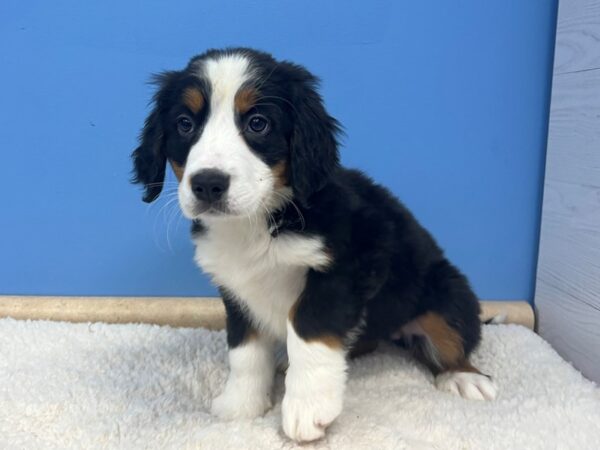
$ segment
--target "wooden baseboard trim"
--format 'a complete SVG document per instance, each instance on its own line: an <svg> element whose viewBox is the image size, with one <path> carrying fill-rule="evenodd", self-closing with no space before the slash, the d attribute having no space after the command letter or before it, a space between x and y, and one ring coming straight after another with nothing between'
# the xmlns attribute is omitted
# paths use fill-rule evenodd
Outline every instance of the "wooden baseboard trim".
<svg viewBox="0 0 600 450"><path fill-rule="evenodd" d="M75 322L138 323L165 325L176 327L204 327L210 329L222 329L225 325L225 312L220 298L210 297L198 298L176 297L58 297L36 296L0 296L0 317L8 317L24 320L45 320ZM483 320L502 314L506 315L506 322L518 324L534 330L534 311L528 303L519 301L481 301L482 311L481 316Z"/></svg>

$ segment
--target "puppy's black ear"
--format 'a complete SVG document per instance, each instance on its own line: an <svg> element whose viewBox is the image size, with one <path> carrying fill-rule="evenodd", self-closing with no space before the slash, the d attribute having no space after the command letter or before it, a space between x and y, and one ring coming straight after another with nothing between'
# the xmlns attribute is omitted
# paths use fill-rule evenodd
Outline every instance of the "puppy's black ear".
<svg viewBox="0 0 600 450"><path fill-rule="evenodd" d="M167 72L153 77L152 83L157 85L158 89L153 98L154 107L150 115L146 118L144 127L140 135L140 146L132 153L133 165L133 175L132 182L143 184L146 189L142 200L149 203L156 199L162 191L166 168L165 139L162 118L173 84L178 72Z"/></svg>
<svg viewBox="0 0 600 450"><path fill-rule="evenodd" d="M132 156L134 168L134 174L132 182L143 184L145 188L145 192L142 200L149 203L156 199L162 190L165 175L166 163L166 157L163 150L163 144L164 138L159 116L159 112L155 109L147 118L140 139L140 146L133 152Z"/></svg>
<svg viewBox="0 0 600 450"><path fill-rule="evenodd" d="M293 103L294 124L290 140L290 180L295 196L304 206L308 206L310 196L324 187L339 164L339 157L337 137L341 130L339 123L326 112L322 99L317 90L320 81L303 67L288 63L282 63L292 83Z"/></svg>

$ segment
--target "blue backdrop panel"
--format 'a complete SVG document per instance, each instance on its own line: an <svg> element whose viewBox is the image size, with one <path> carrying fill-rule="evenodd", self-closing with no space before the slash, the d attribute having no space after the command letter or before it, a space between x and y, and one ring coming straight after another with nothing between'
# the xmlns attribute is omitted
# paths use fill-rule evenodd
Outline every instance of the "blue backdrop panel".
<svg viewBox="0 0 600 450"><path fill-rule="evenodd" d="M385 1L264 1L184 0L177 2L4 1L0 6L2 101L0 111L0 147L3 171L0 182L0 294L109 295L210 295L216 292L193 264L188 222L178 217L172 188L155 205L144 205L138 188L128 184L131 152L148 109L151 89L146 83L151 72L184 67L189 57L210 47L253 46L303 64L323 78L323 93L330 112L344 124L347 134L342 151L344 164L361 168L394 191L433 233L454 262L470 277L477 293L484 298L515 299L532 298L547 123L556 8L556 1L481 0L409 2Z"/></svg>

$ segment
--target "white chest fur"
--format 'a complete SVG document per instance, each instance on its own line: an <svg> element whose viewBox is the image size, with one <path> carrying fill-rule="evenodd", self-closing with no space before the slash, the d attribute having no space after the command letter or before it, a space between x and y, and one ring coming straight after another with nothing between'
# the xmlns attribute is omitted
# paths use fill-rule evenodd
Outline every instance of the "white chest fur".
<svg viewBox="0 0 600 450"><path fill-rule="evenodd" d="M204 271L212 276L215 283L226 288L235 295L242 306L248 310L250 316L257 327L280 339L286 339L286 322L290 308L297 301L305 286L306 274L309 268L323 269L329 264L329 258L325 251L322 239L290 233L285 233L275 238L270 235L265 224L253 222L246 219L230 219L211 222L204 233L195 238L196 250L195 259Z"/></svg>

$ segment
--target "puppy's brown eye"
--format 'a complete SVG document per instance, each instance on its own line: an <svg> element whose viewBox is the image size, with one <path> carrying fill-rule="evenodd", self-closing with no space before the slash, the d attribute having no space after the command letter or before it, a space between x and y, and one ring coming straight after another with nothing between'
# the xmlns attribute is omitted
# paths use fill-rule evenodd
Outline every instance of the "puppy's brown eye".
<svg viewBox="0 0 600 450"><path fill-rule="evenodd" d="M256 114L251 117L248 122L247 129L251 132L257 134L264 134L268 131L269 123L267 119L264 116Z"/></svg>
<svg viewBox="0 0 600 450"><path fill-rule="evenodd" d="M194 127L193 123L188 117L182 116L177 119L177 125L178 131L182 134L188 134L192 132Z"/></svg>

